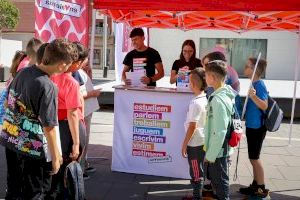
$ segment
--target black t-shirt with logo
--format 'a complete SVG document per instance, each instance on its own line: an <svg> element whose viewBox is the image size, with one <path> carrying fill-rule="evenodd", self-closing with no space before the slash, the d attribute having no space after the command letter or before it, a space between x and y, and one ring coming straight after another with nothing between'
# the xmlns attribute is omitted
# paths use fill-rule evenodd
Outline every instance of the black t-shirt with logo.
<svg viewBox="0 0 300 200"><path fill-rule="evenodd" d="M189 70L192 70L198 67L202 67L201 60L197 58L194 58L196 59L188 62L187 62L184 60L175 60L172 67L172 70L175 70L177 75L180 68L187 66L189 67Z"/></svg>
<svg viewBox="0 0 300 200"><path fill-rule="evenodd" d="M133 50L128 53L125 57L123 63L125 65L129 66L131 71L137 70L143 68L146 70L146 75L147 77L151 77L155 75L155 64L161 62L162 62L161 58L158 52L154 49L150 47L149 47L144 51L140 52L136 50ZM153 83L148 84L148 86L156 86L156 82L151 82Z"/></svg>
<svg viewBox="0 0 300 200"><path fill-rule="evenodd" d="M38 68L35 66L28 67L20 71L14 79L8 89L7 107L3 122L3 128L0 137L0 143L8 148L24 155L36 158L45 158L45 154L47 149L47 142L42 127L53 127L58 125L57 114L57 89L56 87L49 78L47 73Z"/></svg>

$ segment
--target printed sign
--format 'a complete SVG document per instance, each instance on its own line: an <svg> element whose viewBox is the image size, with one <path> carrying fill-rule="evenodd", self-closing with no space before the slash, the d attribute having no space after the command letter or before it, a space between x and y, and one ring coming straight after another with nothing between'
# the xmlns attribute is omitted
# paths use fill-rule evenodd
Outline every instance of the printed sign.
<svg viewBox="0 0 300 200"><path fill-rule="evenodd" d="M40 3L40 7L47 8L51 10L53 10L62 14L78 17L80 17L81 6L77 4L67 2L63 1L53 0L41 0Z"/></svg>
<svg viewBox="0 0 300 200"><path fill-rule="evenodd" d="M35 0L35 19L36 17L35 26L35 37L42 39L45 42L50 42L57 38L66 38L72 41L78 41L87 47L88 43L88 1L84 0L74 0L70 2L58 0Z"/></svg>
<svg viewBox="0 0 300 200"><path fill-rule="evenodd" d="M154 175L181 178L189 178L189 171L187 159L182 157L181 152L181 148L185 135L184 124L189 102L194 96L190 93L175 93L153 92L115 89L115 109L112 166L112 170L133 173Z"/></svg>

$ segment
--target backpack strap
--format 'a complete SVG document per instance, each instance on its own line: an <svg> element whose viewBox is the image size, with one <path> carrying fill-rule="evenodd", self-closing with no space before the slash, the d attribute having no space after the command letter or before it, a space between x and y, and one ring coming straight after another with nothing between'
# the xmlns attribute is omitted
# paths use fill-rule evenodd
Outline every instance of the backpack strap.
<svg viewBox="0 0 300 200"><path fill-rule="evenodd" d="M229 148L228 142L230 138L230 128L232 124L232 115L229 121L229 123L227 127L227 130L224 141L222 146L223 150L223 157L224 157L228 154ZM208 102L209 103L210 103L214 97L212 94L210 97L209 95ZM210 110L210 106L209 104L209 108Z"/></svg>

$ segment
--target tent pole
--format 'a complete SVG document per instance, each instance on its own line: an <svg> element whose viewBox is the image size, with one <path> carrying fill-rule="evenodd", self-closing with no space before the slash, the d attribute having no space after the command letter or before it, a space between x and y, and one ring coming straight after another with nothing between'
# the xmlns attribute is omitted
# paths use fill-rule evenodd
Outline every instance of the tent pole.
<svg viewBox="0 0 300 200"><path fill-rule="evenodd" d="M299 24L298 41L297 55L297 59L294 71L294 92L293 97L292 108L289 131L289 145L291 145L292 129L293 122L294 118L294 113L296 102L296 98L297 86L299 70L300 60L300 24Z"/></svg>
<svg viewBox="0 0 300 200"><path fill-rule="evenodd" d="M108 16L104 15L103 24L103 52L103 78L106 78L107 76L108 67L107 64L107 31L108 33L107 28L108 28L107 25L107 17Z"/></svg>
<svg viewBox="0 0 300 200"><path fill-rule="evenodd" d="M90 50L89 63L90 68L93 69L94 52L94 50L95 36L96 16L96 9L92 8L92 23L91 38Z"/></svg>
<svg viewBox="0 0 300 200"><path fill-rule="evenodd" d="M247 102L248 104L249 94L248 96L249 91L253 86L252 84L254 79L254 75L255 75L257 69L258 63L260 60L261 56L261 52L260 52L257 58L257 60L255 64L253 73L251 79L248 91L247 92L247 93L244 104L242 112L241 119L244 119L246 110Z"/></svg>

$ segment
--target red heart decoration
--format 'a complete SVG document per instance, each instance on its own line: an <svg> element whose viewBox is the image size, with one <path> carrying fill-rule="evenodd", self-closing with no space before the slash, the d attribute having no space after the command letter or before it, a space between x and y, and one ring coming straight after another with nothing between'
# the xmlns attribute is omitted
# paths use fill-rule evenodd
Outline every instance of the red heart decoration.
<svg viewBox="0 0 300 200"><path fill-rule="evenodd" d="M50 19L49 25L51 30L52 30L55 35L57 35L57 33L59 30L58 31L58 26L56 20L57 19L52 19L51 21Z"/></svg>
<svg viewBox="0 0 300 200"><path fill-rule="evenodd" d="M84 30L88 28L88 15L87 17L88 13L87 10L86 5L84 6L86 7L82 6L83 5L86 3L79 3L79 2L77 3L81 5L81 7L81 10L85 9L84 10L83 12L82 12L80 17L79 18L77 17L70 17L75 28L77 32L77 33L81 33L85 31Z"/></svg>
<svg viewBox="0 0 300 200"><path fill-rule="evenodd" d="M88 46L88 34L85 34L80 41L80 43L86 46L87 48Z"/></svg>
<svg viewBox="0 0 300 200"><path fill-rule="evenodd" d="M62 37L66 37L66 35L69 31L70 27L70 22L66 20L64 21L58 26L59 34L58 36L57 34L57 38Z"/></svg>
<svg viewBox="0 0 300 200"><path fill-rule="evenodd" d="M46 22L51 16L53 11L45 8L42 9L40 13L36 7L35 11L35 15L36 21L35 19L38 29L41 30Z"/></svg>
<svg viewBox="0 0 300 200"><path fill-rule="evenodd" d="M79 40L76 34L72 32L72 34L71 32L68 36L68 39L73 42L78 41L79 41Z"/></svg>
<svg viewBox="0 0 300 200"><path fill-rule="evenodd" d="M47 30L46 30L42 31L42 32L40 36L41 39L46 42L49 42L49 40L51 37L51 32Z"/></svg>
<svg viewBox="0 0 300 200"><path fill-rule="evenodd" d="M62 20L63 19L65 15L58 12L54 11L55 15L55 18L59 20Z"/></svg>

